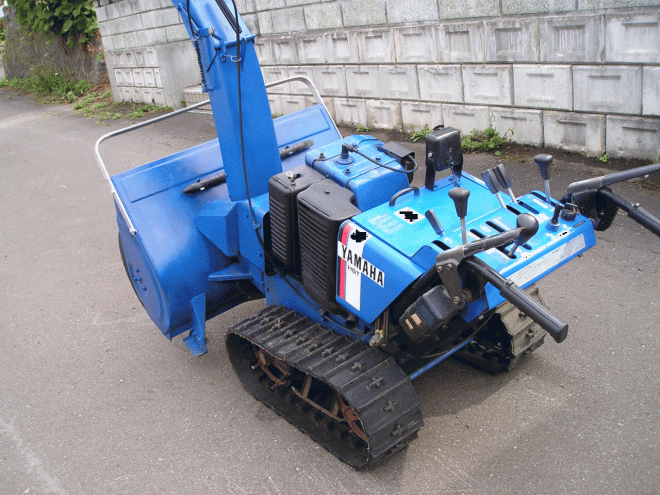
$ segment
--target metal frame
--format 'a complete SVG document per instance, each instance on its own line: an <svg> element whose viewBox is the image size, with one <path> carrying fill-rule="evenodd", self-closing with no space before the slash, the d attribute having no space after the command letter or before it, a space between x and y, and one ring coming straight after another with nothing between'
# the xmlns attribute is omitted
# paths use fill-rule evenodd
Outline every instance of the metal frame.
<svg viewBox="0 0 660 495"><path fill-rule="evenodd" d="M294 76L269 83L265 85L267 89L271 87L283 84L290 82L301 82L307 85L311 92L314 98L318 104L322 105L328 115L330 114L314 84L309 78L302 76ZM331 117L332 124L337 132L341 137L341 134L338 129L333 119Z"/></svg>
<svg viewBox="0 0 660 495"><path fill-rule="evenodd" d="M128 215L127 211L116 190L99 151L99 145L106 140L150 125L165 120L210 104L210 100L206 100L169 113L122 129L116 130L102 136L97 140L94 150L96 159L100 169L110 188L114 201L126 223L131 235L135 235L137 231ZM274 86L296 81L301 82L307 85L318 104L322 105L329 116L329 112L316 88L311 80L303 76L295 76L266 84L265 87L269 88ZM340 135L335 123L331 117L331 121L336 131Z"/></svg>
<svg viewBox="0 0 660 495"><path fill-rule="evenodd" d="M96 159L103 175L110 187L111 193L117 206L125 221L131 235L135 235L137 232L130 219L123 203L119 197L117 191L112 182L109 174L99 151L99 145L104 141L110 138L136 130L190 111L210 103L208 99L188 107L178 110L169 113L125 128L116 130L102 136L96 141L94 150Z"/></svg>

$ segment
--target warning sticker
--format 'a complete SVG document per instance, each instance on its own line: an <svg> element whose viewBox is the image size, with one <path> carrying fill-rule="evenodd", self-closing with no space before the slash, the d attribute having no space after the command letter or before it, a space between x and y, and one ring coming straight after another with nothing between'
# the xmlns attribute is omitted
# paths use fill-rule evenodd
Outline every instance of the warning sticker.
<svg viewBox="0 0 660 495"><path fill-rule="evenodd" d="M562 262L572 257L585 248L586 245L583 233L581 235L558 247L546 255L529 264L510 276L508 278L518 285L522 286L532 280L555 267Z"/></svg>
<svg viewBox="0 0 660 495"><path fill-rule="evenodd" d="M424 217L410 207L405 207L395 212L395 216L405 221L406 223L413 224L419 221Z"/></svg>
<svg viewBox="0 0 660 495"><path fill-rule="evenodd" d="M362 277L366 277L383 288L385 275L382 270L363 257L363 250L370 238L370 234L349 222L341 231L338 243L338 275L337 294L349 304L360 311Z"/></svg>

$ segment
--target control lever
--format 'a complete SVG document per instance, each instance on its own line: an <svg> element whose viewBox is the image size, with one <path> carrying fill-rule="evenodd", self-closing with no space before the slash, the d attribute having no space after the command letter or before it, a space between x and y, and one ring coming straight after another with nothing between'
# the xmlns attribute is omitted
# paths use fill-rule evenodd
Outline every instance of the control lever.
<svg viewBox="0 0 660 495"><path fill-rule="evenodd" d="M464 260L467 267L490 283L499 290L501 295L528 316L550 334L556 342L560 343L566 338L568 331L568 326L526 293L512 281L505 278L483 261L472 256L488 249L504 245L512 241L522 244L530 239L538 229L538 222L535 217L526 213L518 215L517 228L512 230L474 241L448 250L438 254L436 258L436 269L451 300L458 310L465 305L465 298L460 287L458 272L458 265Z"/></svg>
<svg viewBox="0 0 660 495"><path fill-rule="evenodd" d="M500 163L494 169L496 175L498 180L502 187L507 193L516 204L517 200L511 188L511 183L507 172L504 164Z"/></svg>
<svg viewBox="0 0 660 495"><path fill-rule="evenodd" d="M515 252L519 246L524 244L528 241L537 233L539 226L538 220L533 216L529 214L522 214L517 216L516 223L516 227L521 231L515 239L513 245L507 254L511 258L513 258Z"/></svg>
<svg viewBox="0 0 660 495"><path fill-rule="evenodd" d="M462 309L465 303L465 296L461 288L458 267L463 260L481 252L517 241L521 244L525 243L537 232L539 227L538 222L532 214L523 213L518 216L517 228L485 238L472 241L437 254L435 267L453 305L458 309ZM512 282L502 279L510 286ZM518 287L519 292L524 292ZM502 292L505 297L510 298ZM517 291L515 297L525 297L517 296ZM512 303L516 303L510 299Z"/></svg>
<svg viewBox="0 0 660 495"><path fill-rule="evenodd" d="M539 154L534 157L534 161L535 161L539 168L541 176L543 180L546 198L546 200L549 204L551 202L550 197L550 183L549 185L551 165L553 160L552 156L548 154Z"/></svg>
<svg viewBox="0 0 660 495"><path fill-rule="evenodd" d="M444 231L435 213L432 209L426 210L425 216L437 235L443 235Z"/></svg>
<svg viewBox="0 0 660 495"><path fill-rule="evenodd" d="M496 271L480 259L472 257L464 261L470 269L484 278L500 291L501 295L524 313L535 322L548 332L557 343L561 343L567 337L568 329L568 324L564 323L547 309L532 298L517 285L512 281L504 278Z"/></svg>
<svg viewBox="0 0 660 495"><path fill-rule="evenodd" d="M596 193L597 198L603 198L620 208L627 213L629 217L658 236L660 236L660 220L656 218L650 213L643 209L638 203L634 204L631 203L624 198L618 195L605 186Z"/></svg>
<svg viewBox="0 0 660 495"><path fill-rule="evenodd" d="M505 245L520 239L520 245L526 243L537 232L539 227L538 220L532 215L528 213L523 213L517 216L517 228L470 242L445 251L437 255L436 259L437 263L441 263L452 258L457 264L466 257L474 255L487 250Z"/></svg>
<svg viewBox="0 0 660 495"><path fill-rule="evenodd" d="M554 231L558 230L560 226L559 221L560 214L562 213L562 205L558 203L555 206L552 218L546 226L547 229Z"/></svg>
<svg viewBox="0 0 660 495"><path fill-rule="evenodd" d="M501 189L499 181L495 173L494 169L488 169L481 173L482 179L491 193L495 194L500 203L503 208L507 208L499 192Z"/></svg>
<svg viewBox="0 0 660 495"><path fill-rule="evenodd" d="M459 187L455 187L448 192L449 196L454 202L457 214L460 219L461 227L462 243L467 245L467 235L465 219L467 212L467 208L468 198L470 194L469 190Z"/></svg>
<svg viewBox="0 0 660 495"><path fill-rule="evenodd" d="M616 183L660 171L660 163L654 164L614 173L591 179L575 182L571 184L567 187L567 195L577 195L581 193L595 192L599 189Z"/></svg>

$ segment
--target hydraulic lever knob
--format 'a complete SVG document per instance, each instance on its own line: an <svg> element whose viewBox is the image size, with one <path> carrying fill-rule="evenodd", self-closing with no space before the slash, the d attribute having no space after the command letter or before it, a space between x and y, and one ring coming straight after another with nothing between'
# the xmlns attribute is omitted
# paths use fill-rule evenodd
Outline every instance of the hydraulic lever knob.
<svg viewBox="0 0 660 495"><path fill-rule="evenodd" d="M534 159L539 168L541 176L543 180L546 197L546 201L550 204L550 191L549 182L551 169L551 165L553 160L552 156L548 154L540 154L534 157Z"/></svg>
<svg viewBox="0 0 660 495"><path fill-rule="evenodd" d="M534 157L534 160L539 167L540 172L543 180L550 180L550 175L551 166L553 159L552 155L547 154L539 154Z"/></svg>
<svg viewBox="0 0 660 495"><path fill-rule="evenodd" d="M513 256L518 247L526 243L538 232L539 226L538 220L532 215L527 213L523 213L517 216L516 227L521 230L515 240L513 245L508 253L509 258Z"/></svg>
<svg viewBox="0 0 660 495"><path fill-rule="evenodd" d="M459 187L455 187L448 192L449 196L454 202L458 218L464 218L467 214L467 206L468 198L470 194L469 190Z"/></svg>
<svg viewBox="0 0 660 495"><path fill-rule="evenodd" d="M459 187L455 187L448 192L449 196L454 202L457 214L461 222L461 231L463 244L467 244L467 236L465 220L467 213L467 208L468 198L470 194L469 190Z"/></svg>

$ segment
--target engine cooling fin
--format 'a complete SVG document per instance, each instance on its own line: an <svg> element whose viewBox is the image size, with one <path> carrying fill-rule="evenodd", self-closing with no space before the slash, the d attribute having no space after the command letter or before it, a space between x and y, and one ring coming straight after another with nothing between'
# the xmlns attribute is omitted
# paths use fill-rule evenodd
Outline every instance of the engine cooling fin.
<svg viewBox="0 0 660 495"><path fill-rule="evenodd" d="M381 463L391 455L405 447L417 434L423 423L419 400L408 377L392 358L380 350L338 335L332 331L287 308L276 306L269 306L257 314L230 328L227 334L226 343L230 360L244 387L256 398L275 411L342 460L358 469L370 469Z"/></svg>

